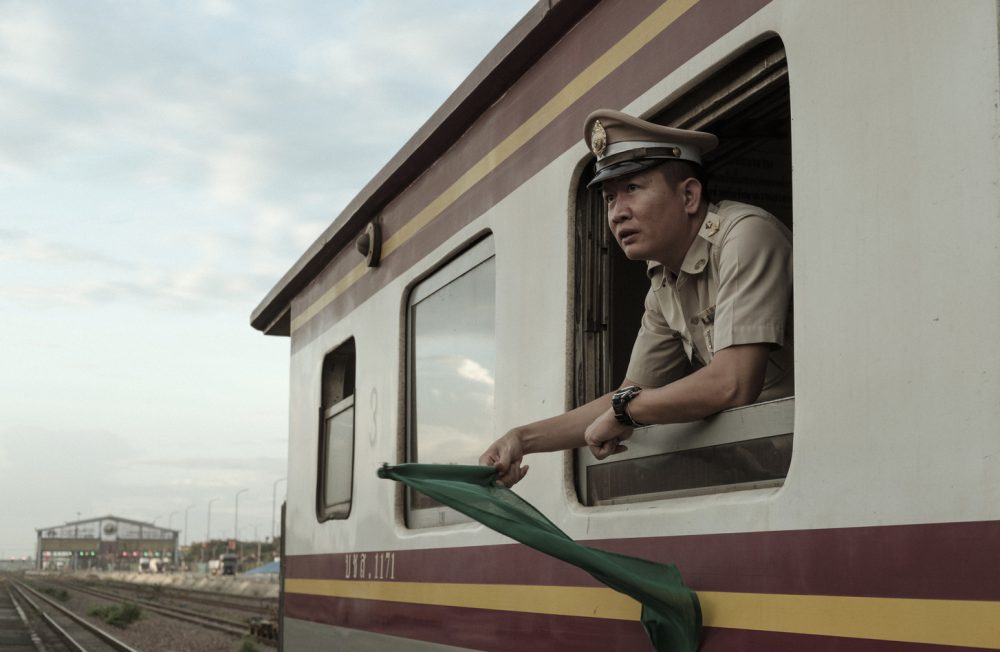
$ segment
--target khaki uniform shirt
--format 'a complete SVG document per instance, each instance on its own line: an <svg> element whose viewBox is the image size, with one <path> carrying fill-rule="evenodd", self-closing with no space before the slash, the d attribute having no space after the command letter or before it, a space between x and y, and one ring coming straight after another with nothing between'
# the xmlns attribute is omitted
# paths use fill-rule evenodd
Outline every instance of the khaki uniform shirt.
<svg viewBox="0 0 1000 652"><path fill-rule="evenodd" d="M710 207L702 227L689 249L677 277L659 263L649 262L647 272L652 285L645 300L645 311L626 375L628 379L645 386L662 386L708 364L717 351L733 345L764 343L772 345L760 402L794 394L791 296L792 292L792 266L791 233L777 218L759 208L735 202L725 201Z"/></svg>

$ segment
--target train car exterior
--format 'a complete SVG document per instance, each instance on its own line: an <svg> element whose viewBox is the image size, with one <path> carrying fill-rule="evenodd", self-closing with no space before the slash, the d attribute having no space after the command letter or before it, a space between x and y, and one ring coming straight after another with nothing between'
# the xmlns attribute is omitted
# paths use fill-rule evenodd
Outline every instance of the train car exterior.
<svg viewBox="0 0 1000 652"><path fill-rule="evenodd" d="M795 397L733 410L695 424L640 429L627 453L598 462L585 451L536 455L517 491L573 538L595 547L676 564L704 607L703 650L1000 650L1000 342L993 331L1000 322L1000 170L998 8L995 0L802 2L798 0L541 0L334 222L252 313L254 328L291 339L291 396L282 629L283 649L648 650L637 603L598 584L583 572L546 557L376 476L382 462L473 462L491 441L515 425L547 417L592 398L620 381L647 283L642 265L627 265L609 245L599 200L585 188L593 159L581 138L583 118L595 108L614 108L666 124L714 131L723 143L708 161L714 194L764 206L793 229Z"/></svg>

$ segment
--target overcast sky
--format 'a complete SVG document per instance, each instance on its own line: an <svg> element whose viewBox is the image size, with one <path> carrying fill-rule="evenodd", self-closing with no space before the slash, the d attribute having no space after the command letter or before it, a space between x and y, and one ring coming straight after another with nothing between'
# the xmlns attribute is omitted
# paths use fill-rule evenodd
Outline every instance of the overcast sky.
<svg viewBox="0 0 1000 652"><path fill-rule="evenodd" d="M201 2L0 0L0 443L0 557L34 555L35 529L110 514L182 529L188 516L187 540L204 540L212 498L212 537L232 536L237 491L241 539L270 536L275 481L286 476L289 339L264 336L249 326L249 313L329 223L530 7L535 0L329 0L323 1L205 0ZM276 485L279 504L286 485Z"/></svg>

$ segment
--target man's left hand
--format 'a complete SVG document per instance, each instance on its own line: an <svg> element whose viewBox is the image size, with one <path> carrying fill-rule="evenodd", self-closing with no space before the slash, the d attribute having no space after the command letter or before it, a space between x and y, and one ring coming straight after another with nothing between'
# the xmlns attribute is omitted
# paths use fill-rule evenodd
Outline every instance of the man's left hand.
<svg viewBox="0 0 1000 652"><path fill-rule="evenodd" d="M612 455L626 451L627 447L620 443L626 440L632 435L633 429L618 422L612 410L608 409L604 412L588 426L585 432L585 440L593 455L600 460Z"/></svg>

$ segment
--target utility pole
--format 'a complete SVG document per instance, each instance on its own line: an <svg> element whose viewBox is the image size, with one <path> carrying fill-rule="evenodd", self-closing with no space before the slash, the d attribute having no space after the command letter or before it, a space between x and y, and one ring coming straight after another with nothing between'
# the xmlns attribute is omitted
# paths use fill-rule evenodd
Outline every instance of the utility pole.
<svg viewBox="0 0 1000 652"><path fill-rule="evenodd" d="M184 533L184 545L188 545L190 543L190 539L188 533L188 514L189 510L197 506L193 504L185 508Z"/></svg>
<svg viewBox="0 0 1000 652"><path fill-rule="evenodd" d="M213 502L220 500L220 498L212 498L208 503L207 529L206 536L205 549L207 550L207 547L211 545L211 507ZM208 565L206 560L206 575L208 572ZM211 551L209 551L209 560L211 557Z"/></svg>
<svg viewBox="0 0 1000 652"><path fill-rule="evenodd" d="M238 518L239 497L241 494L250 491L247 489L242 489L236 493L235 499L234 520L234 540L236 549L235 551L239 560L239 541ZM237 560L237 565L240 563Z"/></svg>

